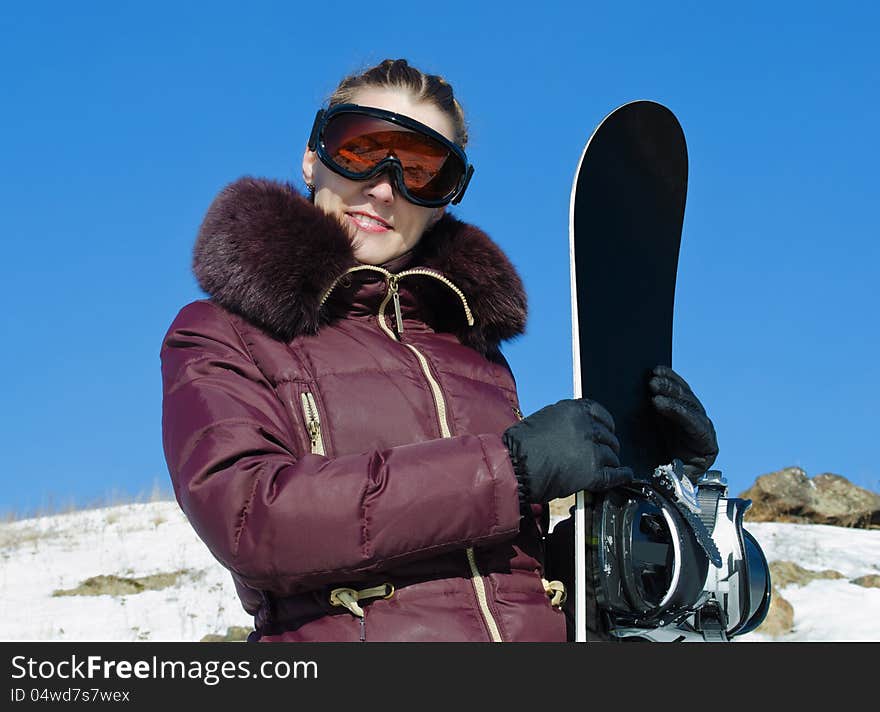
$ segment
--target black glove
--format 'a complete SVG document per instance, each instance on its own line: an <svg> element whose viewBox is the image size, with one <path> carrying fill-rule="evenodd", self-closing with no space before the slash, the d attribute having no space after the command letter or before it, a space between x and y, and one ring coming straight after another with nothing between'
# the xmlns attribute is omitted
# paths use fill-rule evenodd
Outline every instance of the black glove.
<svg viewBox="0 0 880 712"><path fill-rule="evenodd" d="M682 377L669 367L660 365L654 368L648 383L654 408L660 416L660 428L672 456L682 460L685 472L691 480L695 480L712 466L719 452L714 426L699 400Z"/></svg>
<svg viewBox="0 0 880 712"><path fill-rule="evenodd" d="M508 448L520 488L520 499L523 504L548 502L553 499L567 496L581 490L602 491L631 481L634 475L629 467L621 467L618 457L620 446L614 432L613 418L603 406L588 399L568 399L545 407L508 428L501 437Z"/></svg>

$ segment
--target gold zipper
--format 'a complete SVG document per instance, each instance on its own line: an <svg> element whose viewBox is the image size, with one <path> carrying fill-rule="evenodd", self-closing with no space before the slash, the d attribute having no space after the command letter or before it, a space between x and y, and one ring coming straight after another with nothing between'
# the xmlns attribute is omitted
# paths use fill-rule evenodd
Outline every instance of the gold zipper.
<svg viewBox="0 0 880 712"><path fill-rule="evenodd" d="M349 269L334 280L330 286L323 295L320 301L319 308L324 305L332 292L343 277L354 272L365 270L377 271L384 275L389 285L390 296L394 301L395 314L398 334L403 333L403 323L399 300L398 285L400 279L406 276L417 275L429 276L440 281L450 288L459 297L464 310L468 326L474 326L474 318L464 293L450 280L443 275L425 268L414 268L395 274L379 266L367 265L359 265Z"/></svg>
<svg viewBox="0 0 880 712"><path fill-rule="evenodd" d="M493 642L502 642L500 631L488 605L485 583L476 563L475 554L473 547L469 547L466 552L471 574L471 579L479 605L480 612L489 631ZM442 437L447 438L452 437L451 430L448 425L446 405L441 389L431 372L427 359L416 347L408 343L402 343L416 355L433 395ZM400 343L398 336L393 333L385 321L385 309L389 301L397 297L397 291L392 286L392 280L396 278L392 274L389 278L389 289L379 308L379 326L392 338ZM398 319L398 325L403 323Z"/></svg>
<svg viewBox="0 0 880 712"><path fill-rule="evenodd" d="M469 547L466 551L468 562L470 567L472 580L481 611L490 633L493 642L503 642L501 634L489 608L484 582L477 565L473 547Z"/></svg>
<svg viewBox="0 0 880 712"><path fill-rule="evenodd" d="M403 323L399 300L399 281L402 277L410 275L425 275L439 280L452 289L459 297L465 311L468 325L473 327L474 319L466 298L462 291L446 277L430 270L422 268L411 269L395 274L380 267L369 265L360 265L350 269L334 281L322 297L320 304L322 306L342 277L353 272L369 269L382 273L388 283L388 291L379 306L378 325L389 337L410 349L417 358L433 395L442 438L453 437L448 423L446 405L440 386L432 374L426 357L412 344L400 342L399 336L403 331ZM473 547L469 547L466 551L472 581L481 614L488 629L493 642L503 642L499 628L489 608L485 583L477 565ZM393 300L394 304L397 334L388 326L385 316L385 312L388 302Z"/></svg>
<svg viewBox="0 0 880 712"><path fill-rule="evenodd" d="M389 290L379 307L379 325L388 336L412 351L418 360L433 396L442 438L447 438L452 436L451 430L448 423L446 405L440 386L431 372L429 364L425 356L412 344L400 342L398 336L389 328L385 319L385 309L388 303L396 293L389 286Z"/></svg>
<svg viewBox="0 0 880 712"><path fill-rule="evenodd" d="M322 436L320 418L315 399L311 392L303 392L301 395L301 401L304 415L306 419L311 445L311 451L313 454L326 455Z"/></svg>
<svg viewBox="0 0 880 712"><path fill-rule="evenodd" d="M355 272L365 270L378 271L387 277L392 274L389 271L377 266L369 265L357 265L357 266L350 268L341 274L333 281L328 289L323 294L319 304L319 308L324 305L332 292L340 281L346 276Z"/></svg>
<svg viewBox="0 0 880 712"><path fill-rule="evenodd" d="M420 275L429 276L442 282L457 294L463 306L465 313L468 326L474 326L474 319L465 295L453 282L441 274L424 268L415 268L401 272L396 275L398 279L410 275Z"/></svg>

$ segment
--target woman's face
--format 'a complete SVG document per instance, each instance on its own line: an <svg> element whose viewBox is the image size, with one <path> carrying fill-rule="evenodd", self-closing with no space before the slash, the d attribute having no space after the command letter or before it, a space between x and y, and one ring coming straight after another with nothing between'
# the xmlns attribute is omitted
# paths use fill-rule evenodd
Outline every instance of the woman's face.
<svg viewBox="0 0 880 712"><path fill-rule="evenodd" d="M307 148L303 158L303 177L306 183L315 186L315 205L327 213L338 217L351 234L355 258L362 264L380 265L400 256L414 247L428 227L442 215L444 208L429 208L412 204L398 194L387 171L364 181L349 180L331 171L317 158L317 154ZM352 103L386 110L405 115L431 127L452 141L454 133L452 120L434 104L415 100L410 92L404 89L370 87L357 90L351 99Z"/></svg>

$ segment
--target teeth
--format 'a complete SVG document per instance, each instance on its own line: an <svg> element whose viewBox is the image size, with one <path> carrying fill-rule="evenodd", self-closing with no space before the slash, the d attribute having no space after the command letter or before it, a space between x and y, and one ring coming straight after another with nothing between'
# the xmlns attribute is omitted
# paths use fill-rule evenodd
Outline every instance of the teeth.
<svg viewBox="0 0 880 712"><path fill-rule="evenodd" d="M362 214L351 215L356 221L365 225L374 225L383 227L387 227L386 223L380 221L367 216Z"/></svg>

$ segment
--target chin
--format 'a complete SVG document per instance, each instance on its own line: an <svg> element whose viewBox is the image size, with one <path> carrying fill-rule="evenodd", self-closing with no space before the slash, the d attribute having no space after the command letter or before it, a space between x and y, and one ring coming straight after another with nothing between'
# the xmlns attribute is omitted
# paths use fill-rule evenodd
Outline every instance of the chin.
<svg viewBox="0 0 880 712"><path fill-rule="evenodd" d="M354 257L363 264L380 265L393 259L401 254L405 251L401 245L399 249L392 249L392 245L388 245L388 237L381 238L382 244L375 244L381 240L377 240L375 235L366 238L359 235L353 242Z"/></svg>
<svg viewBox="0 0 880 712"><path fill-rule="evenodd" d="M353 253L356 260L360 263L365 264L378 265L390 258L388 258L384 255L372 249L366 249L361 245L355 243L354 246Z"/></svg>
<svg viewBox="0 0 880 712"><path fill-rule="evenodd" d="M376 266L379 266L393 259L393 256L362 255L355 253L355 259L361 264Z"/></svg>

